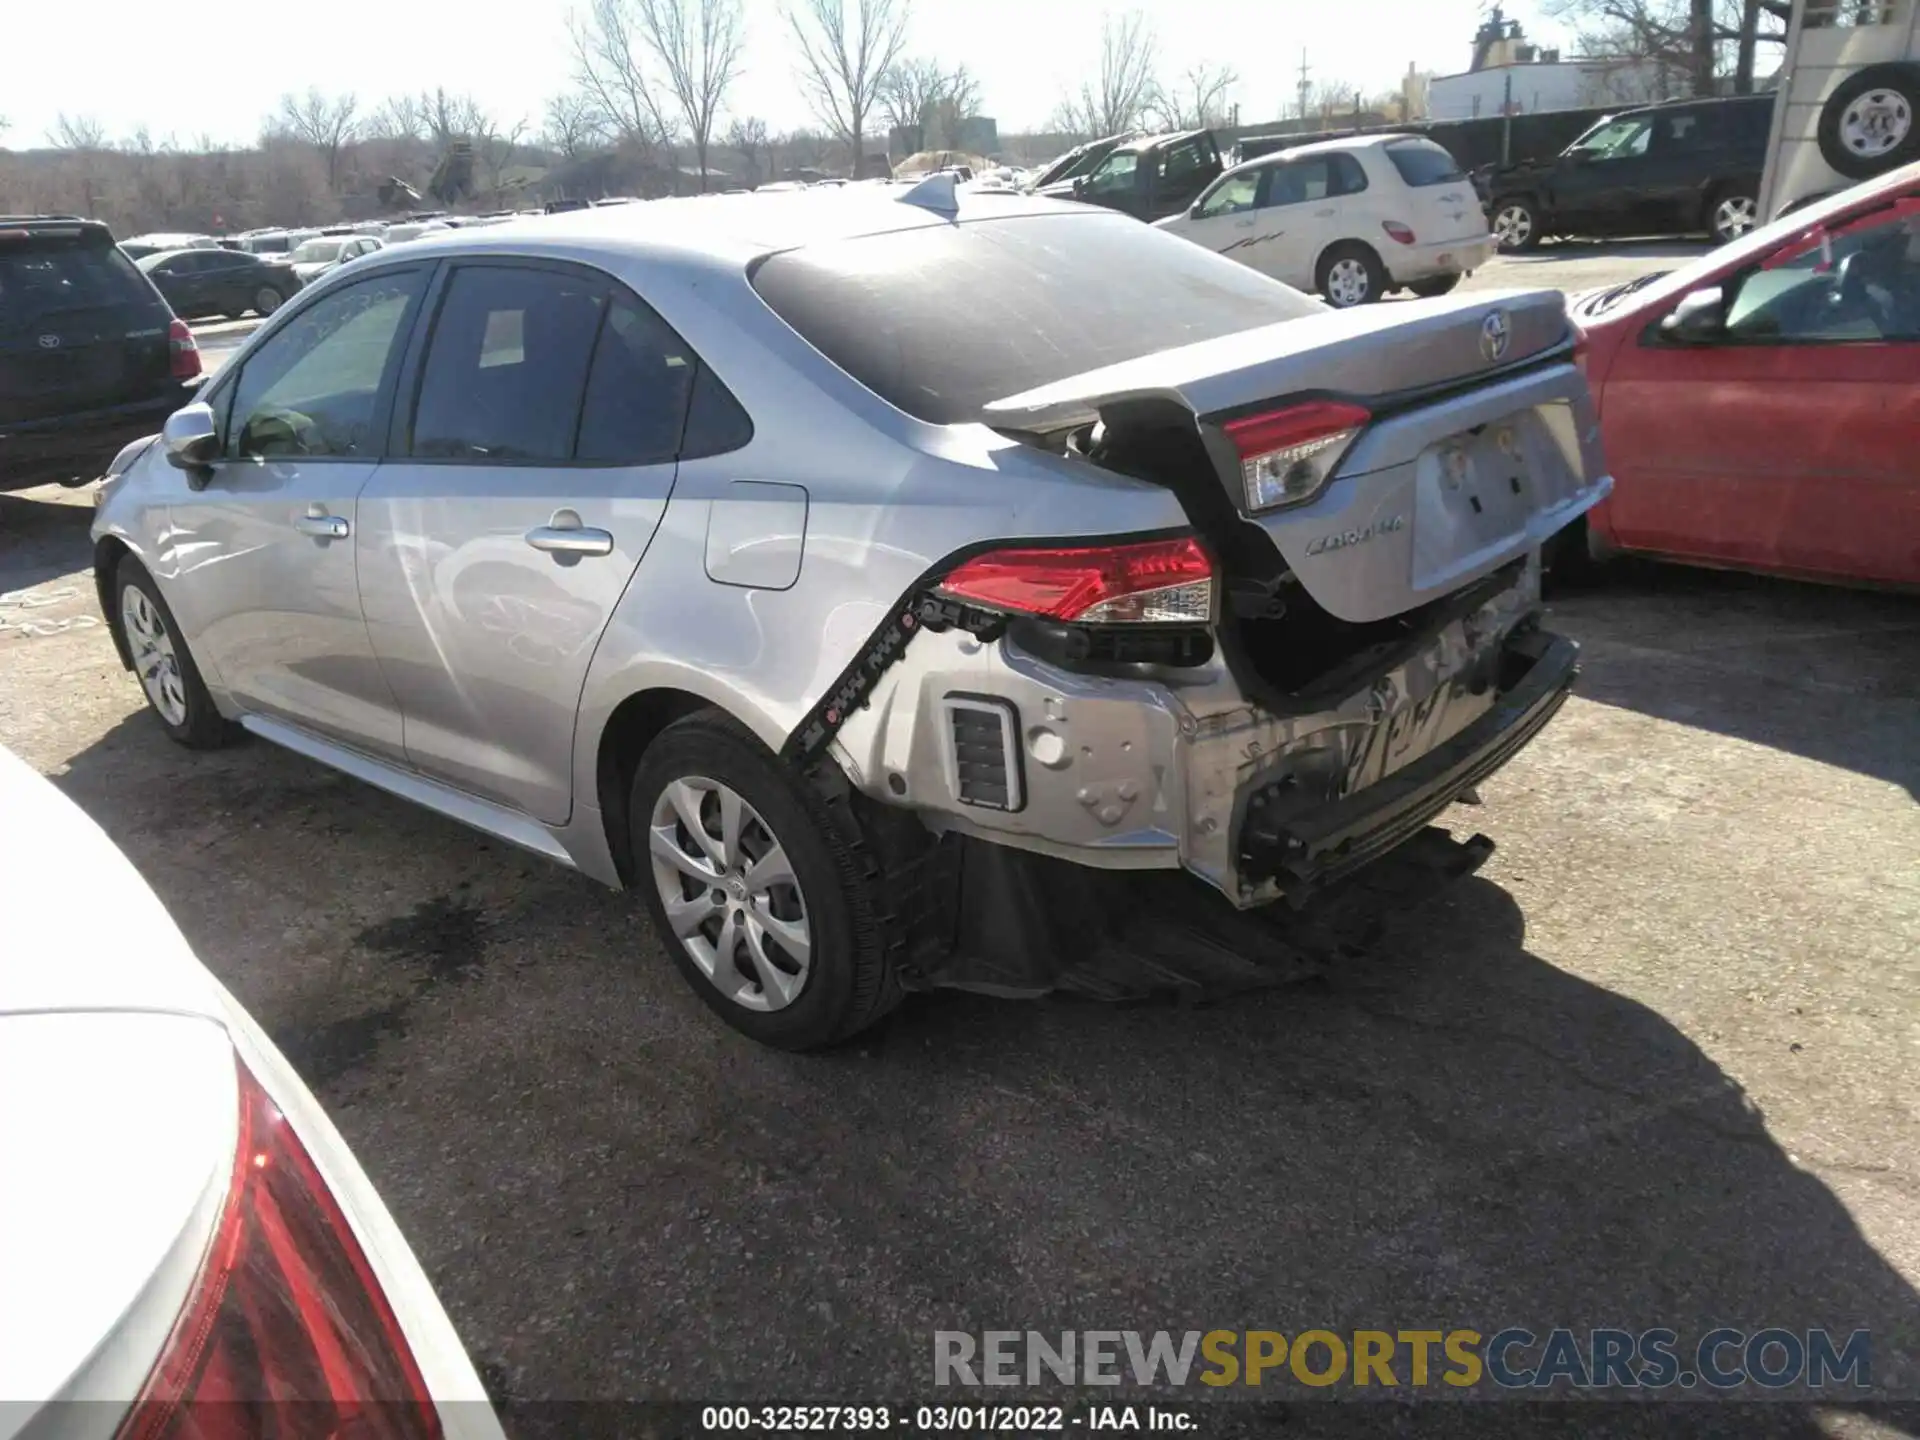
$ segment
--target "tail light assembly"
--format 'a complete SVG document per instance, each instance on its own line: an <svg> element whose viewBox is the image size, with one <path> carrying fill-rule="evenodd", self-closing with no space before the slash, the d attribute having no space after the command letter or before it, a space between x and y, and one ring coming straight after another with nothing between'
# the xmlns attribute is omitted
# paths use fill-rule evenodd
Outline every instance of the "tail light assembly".
<svg viewBox="0 0 1920 1440"><path fill-rule="evenodd" d="M964 561L941 582L938 593L995 611L1082 624L1206 624L1212 616L1213 572L1211 561L1192 537L1087 548L998 550Z"/></svg>
<svg viewBox="0 0 1920 1440"><path fill-rule="evenodd" d="M1245 504L1250 514L1303 503L1315 498L1326 485L1356 438L1373 417L1366 407L1345 401L1313 399L1270 412L1244 416L1226 421L1221 427L1240 457Z"/></svg>
<svg viewBox="0 0 1920 1440"><path fill-rule="evenodd" d="M171 377L178 380L189 380L202 375L202 360L195 338L185 321L176 318L170 322L168 333Z"/></svg>
<svg viewBox="0 0 1920 1440"><path fill-rule="evenodd" d="M1413 229L1401 223L1393 221L1387 221L1382 223L1382 229L1391 239L1400 244L1410 246L1417 244L1417 234Z"/></svg>
<svg viewBox="0 0 1920 1440"><path fill-rule="evenodd" d="M358 1440L440 1440L440 1421L410 1348L347 1220L293 1129L255 1078L239 1065L240 1115L234 1169L213 1240L184 1308L115 1440L232 1440L269 1434L295 1440L351 1436Z"/></svg>

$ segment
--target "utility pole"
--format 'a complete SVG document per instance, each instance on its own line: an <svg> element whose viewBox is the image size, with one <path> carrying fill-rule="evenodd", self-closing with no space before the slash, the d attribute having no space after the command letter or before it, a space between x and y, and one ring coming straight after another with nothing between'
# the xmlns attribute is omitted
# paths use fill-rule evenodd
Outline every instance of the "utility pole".
<svg viewBox="0 0 1920 1440"><path fill-rule="evenodd" d="M1309 69L1307 51L1303 48L1298 84L1299 106L1299 115L1304 123L1308 114L1311 86L1309 78Z"/></svg>

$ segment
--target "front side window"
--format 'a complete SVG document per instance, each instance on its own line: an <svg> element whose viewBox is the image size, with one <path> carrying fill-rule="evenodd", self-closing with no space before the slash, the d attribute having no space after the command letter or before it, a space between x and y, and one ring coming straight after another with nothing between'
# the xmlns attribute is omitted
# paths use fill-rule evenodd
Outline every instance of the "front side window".
<svg viewBox="0 0 1920 1440"><path fill-rule="evenodd" d="M1866 218L1826 241L1805 243L1804 253L1789 253L1784 262L1750 272L1735 291L1727 314L1726 333L1734 343L1781 344L1869 342L1920 342L1920 205L1909 202L1887 216Z"/></svg>
<svg viewBox="0 0 1920 1440"><path fill-rule="evenodd" d="M1138 152L1124 151L1109 155L1089 176L1083 187L1084 192L1089 194L1124 193L1133 189L1135 172L1139 162Z"/></svg>
<svg viewBox="0 0 1920 1440"><path fill-rule="evenodd" d="M225 453L232 458L326 457L363 458L380 453L375 424L380 396L423 285L425 272L416 270L374 276L335 293L298 314L247 359L233 392Z"/></svg>
<svg viewBox="0 0 1920 1440"><path fill-rule="evenodd" d="M609 300L605 282L568 272L521 267L474 265L456 270L446 290L425 361L412 428L411 454L423 458L458 458L480 463L565 462L571 458L588 374Z"/></svg>
<svg viewBox="0 0 1920 1440"><path fill-rule="evenodd" d="M1206 219L1253 210L1257 207L1262 171L1250 170L1226 176L1209 192L1196 209L1195 218Z"/></svg>
<svg viewBox="0 0 1920 1440"><path fill-rule="evenodd" d="M1597 159L1613 159L1646 154L1653 128L1652 122L1644 118L1630 118L1607 122L1595 128L1569 148L1568 154Z"/></svg>

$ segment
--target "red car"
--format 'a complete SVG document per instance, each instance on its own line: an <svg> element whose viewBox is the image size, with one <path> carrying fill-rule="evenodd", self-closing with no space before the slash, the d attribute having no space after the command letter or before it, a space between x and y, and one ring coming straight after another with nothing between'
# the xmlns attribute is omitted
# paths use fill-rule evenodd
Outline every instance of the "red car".
<svg viewBox="0 0 1920 1440"><path fill-rule="evenodd" d="M1685 562L1837 582L1920 587L1920 165L1912 165L1786 216L1680 270L1569 300L1587 349L1586 363L1616 489L1566 538L1565 560L1633 551Z"/></svg>

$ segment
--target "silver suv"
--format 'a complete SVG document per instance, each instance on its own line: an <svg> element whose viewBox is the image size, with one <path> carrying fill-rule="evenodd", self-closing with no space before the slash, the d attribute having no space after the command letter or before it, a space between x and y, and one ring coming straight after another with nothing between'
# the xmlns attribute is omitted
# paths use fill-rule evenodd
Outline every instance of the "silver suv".
<svg viewBox="0 0 1920 1440"><path fill-rule="evenodd" d="M970 195L938 176L915 186L712 197L542 217L383 251L301 293L152 441L129 446L111 466L94 529L99 596L121 652L170 735L198 747L247 730L617 886L639 887L689 982L736 1028L782 1047L824 1045L870 1024L926 972L966 867L930 863L956 853L1096 870L1185 869L1242 909L1303 897L1402 841L1523 746L1564 700L1575 648L1537 628L1540 544L1606 493L1590 402L1556 292L1479 296L1339 313L1217 255L1109 212L1010 194Z"/></svg>

